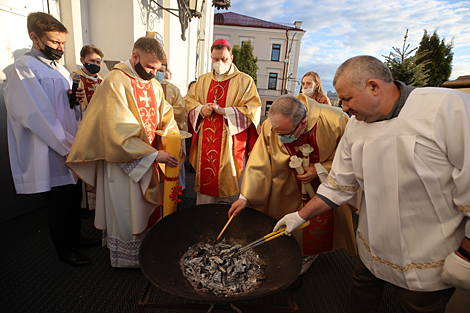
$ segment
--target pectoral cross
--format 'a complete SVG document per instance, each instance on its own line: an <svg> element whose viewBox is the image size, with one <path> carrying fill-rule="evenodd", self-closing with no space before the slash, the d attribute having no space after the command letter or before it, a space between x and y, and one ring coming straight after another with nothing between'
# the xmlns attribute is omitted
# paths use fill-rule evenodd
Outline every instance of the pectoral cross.
<svg viewBox="0 0 470 313"><path fill-rule="evenodd" d="M139 100L141 101L145 101L145 107L149 107L149 100L150 100L152 99L147 96L147 91L144 90L144 92L143 90L144 96L139 96Z"/></svg>

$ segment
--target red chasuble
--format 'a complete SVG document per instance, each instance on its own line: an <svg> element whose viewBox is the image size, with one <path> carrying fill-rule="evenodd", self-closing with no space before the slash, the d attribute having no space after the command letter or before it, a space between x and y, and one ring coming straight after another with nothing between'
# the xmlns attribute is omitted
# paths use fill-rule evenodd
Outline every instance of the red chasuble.
<svg viewBox="0 0 470 313"><path fill-rule="evenodd" d="M85 77L84 76L80 76L82 82L84 86L84 89L86 97L88 103L90 102L93 95L97 87L101 84L102 80L103 79L98 78L96 81Z"/></svg>
<svg viewBox="0 0 470 313"><path fill-rule="evenodd" d="M225 122L223 116L214 113L204 119L204 122L199 133L202 137L201 161L200 168L200 193L216 197L219 196L218 188L219 184L219 177L220 161L222 150L222 141L223 129ZM226 103L227 91L229 86L230 80L219 82L212 80L209 89L207 97L207 103L216 103L221 107L225 108Z"/></svg>
<svg viewBox="0 0 470 313"><path fill-rule="evenodd" d="M314 255L331 251L333 247L334 216L332 210L328 210L328 211L310 220L311 224L303 229L303 247L304 255ZM295 147L299 148L304 144L308 143L315 149L310 155L310 164L319 163L319 150L316 141L316 125L313 130L300 136L294 143L284 144L291 156L295 155L302 159L303 159L303 155L301 151L296 151ZM317 190L320 184L318 177L310 182L312 185L314 190ZM301 193L301 182L297 179L298 172L294 169L292 169L300 191ZM309 195L306 201L310 200Z"/></svg>

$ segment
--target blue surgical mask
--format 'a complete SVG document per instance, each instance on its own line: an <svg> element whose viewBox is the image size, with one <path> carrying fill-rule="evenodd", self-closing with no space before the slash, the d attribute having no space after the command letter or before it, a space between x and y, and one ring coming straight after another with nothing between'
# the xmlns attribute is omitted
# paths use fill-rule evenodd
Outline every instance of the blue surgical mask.
<svg viewBox="0 0 470 313"><path fill-rule="evenodd" d="M279 140L283 143L286 144L291 143L297 139L294 135L290 135L289 137L283 136L278 135Z"/></svg>
<svg viewBox="0 0 470 313"><path fill-rule="evenodd" d="M155 79L161 83L164 79L164 75L166 75L162 72L157 72L155 76Z"/></svg>

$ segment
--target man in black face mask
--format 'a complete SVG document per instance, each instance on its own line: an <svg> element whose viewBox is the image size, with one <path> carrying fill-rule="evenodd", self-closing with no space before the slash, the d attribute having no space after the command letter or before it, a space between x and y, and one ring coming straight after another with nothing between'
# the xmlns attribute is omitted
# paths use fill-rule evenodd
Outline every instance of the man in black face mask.
<svg viewBox="0 0 470 313"><path fill-rule="evenodd" d="M31 51L17 59L8 74L8 82L4 90L8 124L8 139L11 168L17 194L28 194L45 193L49 202L48 209L48 221L50 236L60 260L75 266L86 265L91 262L87 257L79 253L75 248L93 245L97 243L80 236L81 224L80 217L81 185L71 171L65 165L66 158L70 151L78 128L77 119L79 115L78 109L74 108L70 109L68 95L72 82L69 72L57 61L62 57L67 30L61 23L49 14L39 12L29 14L27 20L28 33L33 44Z"/></svg>
<svg viewBox="0 0 470 313"><path fill-rule="evenodd" d="M160 43L155 38L143 37L136 40L130 60L117 64L106 76L94 94L79 130L67 161L67 165L88 184L96 189L95 227L104 230L103 237L110 252L110 261L112 267L139 267L139 247L148 229L161 217L161 199L159 185L159 178L156 166L178 167L178 159L165 151L165 138L168 132L178 132L172 108L165 100L161 85L153 78L160 67L167 62L165 53Z"/></svg>
<svg viewBox="0 0 470 313"><path fill-rule="evenodd" d="M102 79L98 74L101 68L101 63L104 56L103 52L94 45L86 45L81 49L80 56L80 61L83 65L82 68L71 73L72 78L77 78L77 75L81 77L78 86L84 90L85 96L80 103L82 117L96 89L102 81Z"/></svg>
<svg viewBox="0 0 470 313"><path fill-rule="evenodd" d="M83 65L82 68L71 73L72 79L77 80L79 79L78 84L78 90L84 89L85 95L80 103L81 118L82 118L91 100L96 89L101 83L102 79L98 74L101 68L101 63L104 56L103 52L100 49L93 45L84 45L80 52L80 61ZM96 206L96 193L86 192L82 201L82 212L81 216L85 218L89 217L95 208Z"/></svg>

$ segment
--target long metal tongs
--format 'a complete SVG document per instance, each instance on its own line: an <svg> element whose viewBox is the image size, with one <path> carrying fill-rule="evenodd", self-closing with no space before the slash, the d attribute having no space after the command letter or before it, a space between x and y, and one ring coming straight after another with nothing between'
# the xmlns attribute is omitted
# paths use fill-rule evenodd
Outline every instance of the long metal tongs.
<svg viewBox="0 0 470 313"><path fill-rule="evenodd" d="M285 234L286 227L284 227L276 231L268 234L241 248L232 256L234 256L238 255L248 250L258 246L269 241ZM307 220L305 223L295 229L296 230L301 229L306 227L310 224L310 220Z"/></svg>

